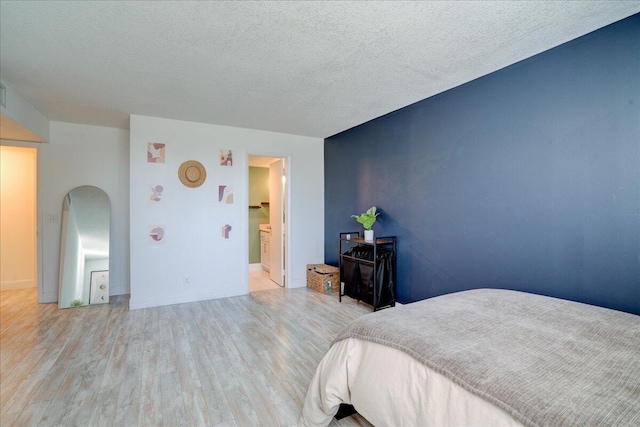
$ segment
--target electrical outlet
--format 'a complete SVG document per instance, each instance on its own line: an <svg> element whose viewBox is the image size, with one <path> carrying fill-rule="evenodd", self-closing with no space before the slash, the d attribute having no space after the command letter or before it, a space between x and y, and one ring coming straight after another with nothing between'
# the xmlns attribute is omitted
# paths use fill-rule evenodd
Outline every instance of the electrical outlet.
<svg viewBox="0 0 640 427"><path fill-rule="evenodd" d="M57 223L58 221L58 214L56 213L47 213L45 217L45 221L48 223Z"/></svg>
<svg viewBox="0 0 640 427"><path fill-rule="evenodd" d="M189 285L190 283L190 277L188 276L184 276L183 279L183 284L185 285Z"/></svg>

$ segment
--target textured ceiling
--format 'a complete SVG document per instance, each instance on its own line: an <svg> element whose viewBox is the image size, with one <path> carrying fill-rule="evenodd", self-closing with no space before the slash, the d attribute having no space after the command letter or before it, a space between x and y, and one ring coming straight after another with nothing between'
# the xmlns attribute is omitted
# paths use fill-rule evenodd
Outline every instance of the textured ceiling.
<svg viewBox="0 0 640 427"><path fill-rule="evenodd" d="M128 128L129 113L319 137L327 137L506 66L640 11L640 1L550 1L308 2L114 2L0 1L0 75L50 120Z"/></svg>

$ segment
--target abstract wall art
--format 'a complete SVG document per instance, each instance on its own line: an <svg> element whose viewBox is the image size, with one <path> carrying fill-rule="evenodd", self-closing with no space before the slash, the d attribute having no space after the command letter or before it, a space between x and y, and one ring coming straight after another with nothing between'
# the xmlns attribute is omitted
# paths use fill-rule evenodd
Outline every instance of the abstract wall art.
<svg viewBox="0 0 640 427"><path fill-rule="evenodd" d="M221 236L223 240L229 240L231 237L231 232L233 228L231 224L222 224L220 228L221 230Z"/></svg>
<svg viewBox="0 0 640 427"><path fill-rule="evenodd" d="M147 162L152 163L165 163L165 143L156 143L148 142L147 145Z"/></svg>
<svg viewBox="0 0 640 427"><path fill-rule="evenodd" d="M149 187L150 191L149 196L149 202L152 203L159 203L163 201L163 195L164 189L163 185L157 184L159 185L150 185Z"/></svg>
<svg viewBox="0 0 640 427"><path fill-rule="evenodd" d="M166 230L164 225L150 225L148 234L149 238L149 242L154 244L163 243L165 240L165 234Z"/></svg>
<svg viewBox="0 0 640 427"><path fill-rule="evenodd" d="M233 191L233 187L226 185L220 185L219 188L219 192L218 199L220 203L227 204L233 204L233 198L234 196Z"/></svg>
<svg viewBox="0 0 640 427"><path fill-rule="evenodd" d="M233 166L233 155L232 150L228 149L220 149L220 165L223 166Z"/></svg>

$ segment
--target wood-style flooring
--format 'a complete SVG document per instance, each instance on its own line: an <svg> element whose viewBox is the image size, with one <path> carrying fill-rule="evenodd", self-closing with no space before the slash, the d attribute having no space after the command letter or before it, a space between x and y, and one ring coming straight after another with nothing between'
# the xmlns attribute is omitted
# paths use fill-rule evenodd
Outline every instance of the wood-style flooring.
<svg viewBox="0 0 640 427"><path fill-rule="evenodd" d="M270 279L269 272L265 271L262 268L258 269L249 268L249 292L256 292L266 290L276 289L280 289L281 287Z"/></svg>
<svg viewBox="0 0 640 427"><path fill-rule="evenodd" d="M328 296L305 289L278 289L252 293L246 296L128 311L128 296L112 297L110 304L58 310L57 304L37 304L35 289L0 292L0 426L281 426L296 425L309 382L333 338L352 320L371 311L370 307L350 301L339 303L336 295ZM370 426L365 419L358 415L332 422L332 426Z"/></svg>

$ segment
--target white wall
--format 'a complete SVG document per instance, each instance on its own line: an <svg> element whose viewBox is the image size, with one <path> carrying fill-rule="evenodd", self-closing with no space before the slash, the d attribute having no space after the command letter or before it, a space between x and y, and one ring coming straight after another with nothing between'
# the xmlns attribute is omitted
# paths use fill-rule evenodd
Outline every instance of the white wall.
<svg viewBox="0 0 640 427"><path fill-rule="evenodd" d="M121 129L56 122L51 122L50 131L50 143L31 145L38 148L38 173L39 217L41 224L41 292L39 296L39 302L56 302L58 297L58 281L60 253L61 215L64 197L73 188L84 185L92 185L103 189L110 198L111 206L110 241L110 295L129 293L129 132ZM58 222L45 222L49 213L57 214Z"/></svg>
<svg viewBox="0 0 640 427"><path fill-rule="evenodd" d="M288 270L291 288L306 286L306 264L322 262L324 257L324 166L323 139L132 115L130 129L130 211L131 291L130 308L134 309L246 294L248 290L247 276L248 266L248 154L288 158L290 198L289 221L291 232L288 237L290 260ZM188 160L198 160L207 169L207 179L200 188L188 188L181 184L177 174L180 164ZM162 164L147 163L147 142L166 143L166 162ZM223 205L218 202L218 185L232 185L235 191L233 205ZM149 232L152 225L165 225L167 234L162 244L150 243ZM164 186L163 202L155 205L149 202L150 186L159 184ZM230 167L219 166L219 152L222 148L234 150L234 165ZM233 226L231 240L222 240L220 228L226 222ZM184 284L184 277L189 277L189 284Z"/></svg>

